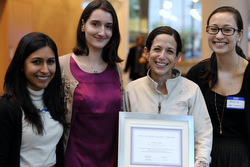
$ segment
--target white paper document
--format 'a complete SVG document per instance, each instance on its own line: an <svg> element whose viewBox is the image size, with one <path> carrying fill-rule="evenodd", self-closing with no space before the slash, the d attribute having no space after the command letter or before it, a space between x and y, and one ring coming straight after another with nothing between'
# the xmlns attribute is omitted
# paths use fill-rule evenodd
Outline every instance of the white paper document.
<svg viewBox="0 0 250 167"><path fill-rule="evenodd" d="M163 165L167 165L182 166L182 130L177 128L169 128L151 127L147 127L131 126L131 165L157 165L155 166Z"/></svg>

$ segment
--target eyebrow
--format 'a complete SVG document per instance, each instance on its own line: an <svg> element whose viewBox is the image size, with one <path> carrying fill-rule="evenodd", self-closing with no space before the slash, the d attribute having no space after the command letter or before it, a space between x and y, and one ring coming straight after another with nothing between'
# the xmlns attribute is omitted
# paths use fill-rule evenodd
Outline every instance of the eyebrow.
<svg viewBox="0 0 250 167"><path fill-rule="evenodd" d="M44 58L42 57L35 57L31 58L31 60L42 60ZM47 59L56 59L55 56L54 57L50 57Z"/></svg>
<svg viewBox="0 0 250 167"><path fill-rule="evenodd" d="M226 24L221 27L233 27L233 25ZM219 27L217 24L213 24L209 26Z"/></svg>
<svg viewBox="0 0 250 167"><path fill-rule="evenodd" d="M90 22L102 22L99 20L90 20ZM107 24L113 24L113 22L107 22L109 23L104 23Z"/></svg>

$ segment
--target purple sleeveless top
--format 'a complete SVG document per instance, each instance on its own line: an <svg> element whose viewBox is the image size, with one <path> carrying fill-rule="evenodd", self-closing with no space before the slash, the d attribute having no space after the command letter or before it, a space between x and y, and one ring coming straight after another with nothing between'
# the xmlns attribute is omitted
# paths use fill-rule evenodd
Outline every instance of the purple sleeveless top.
<svg viewBox="0 0 250 167"><path fill-rule="evenodd" d="M119 76L115 65L108 65L106 69L101 73L88 73L81 70L72 57L70 59L70 66L72 74L79 83L74 93L70 136L68 146L65 155L65 167L117 167L118 141L118 121L119 111L121 111L122 101Z"/></svg>

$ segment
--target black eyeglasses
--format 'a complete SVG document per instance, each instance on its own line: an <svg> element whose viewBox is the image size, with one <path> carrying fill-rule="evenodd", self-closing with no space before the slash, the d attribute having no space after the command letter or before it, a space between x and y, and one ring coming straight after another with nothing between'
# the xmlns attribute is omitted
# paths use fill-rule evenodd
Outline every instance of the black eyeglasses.
<svg viewBox="0 0 250 167"><path fill-rule="evenodd" d="M215 35L220 31L221 31L223 35L227 36L231 36L236 32L234 31L238 31L240 30L230 27L225 27L221 28L213 26L207 26L206 28L206 32L211 35Z"/></svg>

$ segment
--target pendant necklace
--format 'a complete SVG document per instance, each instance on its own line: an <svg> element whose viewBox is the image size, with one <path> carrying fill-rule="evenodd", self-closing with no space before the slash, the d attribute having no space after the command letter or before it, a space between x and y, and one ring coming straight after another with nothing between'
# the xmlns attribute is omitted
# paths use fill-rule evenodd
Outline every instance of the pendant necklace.
<svg viewBox="0 0 250 167"><path fill-rule="evenodd" d="M217 108L216 95L216 91L215 94L214 100L215 104L215 107L218 119L220 128L220 135L222 135L222 124L224 113L226 101L227 97L225 97L224 103L222 111L221 117L220 119L219 113Z"/></svg>
<svg viewBox="0 0 250 167"><path fill-rule="evenodd" d="M216 93L216 85L215 88L214 92L215 94L214 98L215 108L216 112L219 123L220 129L219 133L220 133L221 136L222 134L222 126L223 118L225 110L226 103L227 99L228 92L230 89L233 83L234 78L236 75L237 69L238 71L239 63L239 59L241 58L238 58L238 62L236 68L234 72L233 77L229 86L227 90L227 94L226 94L222 110L221 118L220 119L219 113L217 108Z"/></svg>
<svg viewBox="0 0 250 167"><path fill-rule="evenodd" d="M101 59L99 59L97 65L97 67L95 68L91 65L92 68L91 68L93 72L94 73L98 73L100 65Z"/></svg>

